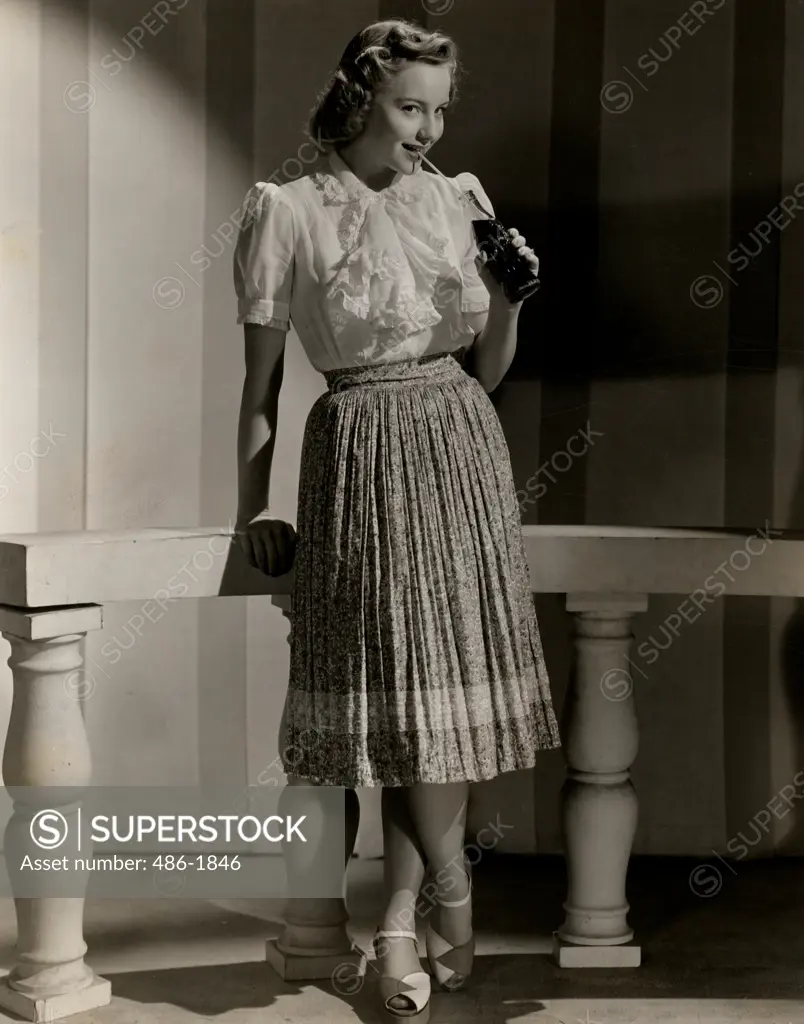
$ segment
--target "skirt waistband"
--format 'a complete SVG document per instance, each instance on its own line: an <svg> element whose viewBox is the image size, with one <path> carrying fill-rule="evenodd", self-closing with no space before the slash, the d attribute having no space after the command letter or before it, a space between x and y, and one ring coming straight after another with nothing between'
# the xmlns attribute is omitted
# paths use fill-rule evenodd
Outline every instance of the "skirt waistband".
<svg viewBox="0 0 804 1024"><path fill-rule="evenodd" d="M416 358L381 364L341 368L323 372L330 393L337 393L357 387L367 387L407 386L427 383L439 380L446 380L460 376L464 372L454 353L435 353Z"/></svg>

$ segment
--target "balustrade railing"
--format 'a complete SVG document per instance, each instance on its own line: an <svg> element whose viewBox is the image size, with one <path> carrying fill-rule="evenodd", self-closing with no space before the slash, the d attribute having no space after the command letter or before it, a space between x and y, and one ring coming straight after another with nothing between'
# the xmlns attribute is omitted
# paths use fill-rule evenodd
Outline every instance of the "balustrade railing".
<svg viewBox="0 0 804 1024"><path fill-rule="evenodd" d="M630 661L633 616L646 610L650 594L685 593L694 604L713 592L706 580L729 577L728 594L804 597L804 535L788 531L544 526L523 528L533 592L566 594L566 607L574 619L574 666L566 699L564 749L568 771L561 797L568 875L565 921L555 931L554 954L562 966L637 966L641 952L629 925L625 881L637 819L637 798L629 774L639 746ZM35 809L37 787L64 787L65 807L76 790L91 784L91 753L83 716L68 682L83 665L80 644L88 632L102 628L103 606L113 602L141 600L161 606L179 599L264 594L290 617L293 574L271 579L250 568L224 529L158 529L0 536L0 631L10 643L14 694L3 759L3 777L16 802L4 841L18 850L32 843L26 824ZM32 1021L56 1020L110 1002L111 983L94 975L84 961L83 898L16 898L18 944L16 964L0 986L0 1005ZM297 865L288 865L289 900L282 935L266 944L266 956L285 979L329 978L334 967L357 955L348 936L345 901L306 899ZM281 799L316 801L314 788L288 786ZM357 823L357 801L348 801L347 818L353 838ZM165 582L182 573L181 596Z"/></svg>

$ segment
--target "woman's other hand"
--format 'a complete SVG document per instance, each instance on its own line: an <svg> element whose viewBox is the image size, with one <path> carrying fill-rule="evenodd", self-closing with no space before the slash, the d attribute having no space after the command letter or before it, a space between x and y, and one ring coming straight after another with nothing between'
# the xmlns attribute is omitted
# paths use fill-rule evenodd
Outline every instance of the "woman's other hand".
<svg viewBox="0 0 804 1024"><path fill-rule="evenodd" d="M289 572L293 565L297 539L297 534L292 525L264 511L247 522L240 520L235 526L235 533L241 548L251 566L270 576L280 576Z"/></svg>

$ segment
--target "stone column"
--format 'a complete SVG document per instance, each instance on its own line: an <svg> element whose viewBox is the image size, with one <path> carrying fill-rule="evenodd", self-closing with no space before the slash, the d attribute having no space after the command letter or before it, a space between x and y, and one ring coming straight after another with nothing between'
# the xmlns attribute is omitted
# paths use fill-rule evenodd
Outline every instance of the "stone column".
<svg viewBox="0 0 804 1024"><path fill-rule="evenodd" d="M567 594L566 608L575 615L574 670L565 706L564 753L568 765L567 778L562 791L562 812L568 879L565 921L554 936L554 955L560 966L577 967L639 966L642 954L627 920L626 874L637 821L638 801L629 775L638 750L638 729L634 698L635 669L628 658L632 643L631 616L647 609L647 595Z"/></svg>
<svg viewBox="0 0 804 1024"><path fill-rule="evenodd" d="M306 842L303 850L297 845L283 844L289 898L283 912L284 929L278 939L266 943L266 958L283 979L292 981L321 980L336 977L342 986L346 975L357 975L364 969L363 954L355 948L346 928L349 917L346 905L346 871L354 849L359 821L359 801L354 789L345 789L345 828L344 873L342 896L338 898L311 898L304 895L309 889L309 878L323 877L329 859L331 843L327 836L340 835L340 829L327 824L327 818L333 808L332 793L327 794L328 799L320 799L316 787L299 785L302 781L289 776L287 786L280 796L279 811L281 815L307 815ZM292 598L278 594L271 599L290 621L292 614ZM283 732L283 723L280 727L280 738Z"/></svg>
<svg viewBox="0 0 804 1024"><path fill-rule="evenodd" d="M69 858L75 850L77 811L81 795L91 780L91 755L80 703L83 690L81 642L88 631L102 628L102 608L96 605L30 610L0 604L0 630L12 647L8 662L13 674L13 702L2 764L4 783L14 802L14 812L5 829L4 846L8 865L18 865L26 853L33 858L65 854ZM0 981L0 1007L31 1021L52 1021L108 1004L111 1000L111 982L95 975L83 960L87 949L83 936L84 895L65 897L15 897L18 936L16 961L10 973ZM41 809L45 806L62 814L69 827L69 841L53 852L41 849L31 838L31 818ZM82 855L92 857L85 848Z"/></svg>

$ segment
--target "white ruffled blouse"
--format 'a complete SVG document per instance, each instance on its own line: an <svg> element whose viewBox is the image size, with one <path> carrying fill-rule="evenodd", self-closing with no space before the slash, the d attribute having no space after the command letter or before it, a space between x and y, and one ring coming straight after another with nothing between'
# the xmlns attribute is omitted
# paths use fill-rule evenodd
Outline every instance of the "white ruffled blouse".
<svg viewBox="0 0 804 1024"><path fill-rule="evenodd" d="M240 231L234 255L234 279L238 305L237 323L265 324L287 331L291 322L312 365L319 371L386 362L461 349L471 343L473 332L464 314L489 309L489 293L476 271L475 258L478 252L471 227L472 209L441 176L420 169L378 192L365 185L333 151L319 170L286 184L259 182L248 191L239 215ZM465 172L452 179L461 190L472 189L483 207L493 214L492 204L475 175Z"/></svg>

